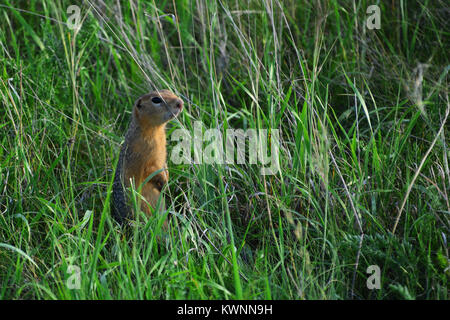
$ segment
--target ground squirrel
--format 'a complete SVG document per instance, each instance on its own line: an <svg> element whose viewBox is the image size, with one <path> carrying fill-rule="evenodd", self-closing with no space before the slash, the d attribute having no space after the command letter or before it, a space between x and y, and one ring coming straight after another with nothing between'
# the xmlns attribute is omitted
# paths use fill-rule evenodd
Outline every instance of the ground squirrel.
<svg viewBox="0 0 450 320"><path fill-rule="evenodd" d="M168 173L166 167L166 142L165 123L179 115L183 107L183 101L169 90L161 90L145 94L136 101L133 108L131 121L120 154L114 178L112 203L113 215L119 223L123 223L124 219L129 218L131 212L128 202L126 188L130 186L130 180L134 179L134 185L136 189L153 173L163 169L152 178L149 182L142 186L141 194L149 204L141 201L141 210L150 216L151 212L149 205L154 209L159 198L161 190L168 180Z"/></svg>

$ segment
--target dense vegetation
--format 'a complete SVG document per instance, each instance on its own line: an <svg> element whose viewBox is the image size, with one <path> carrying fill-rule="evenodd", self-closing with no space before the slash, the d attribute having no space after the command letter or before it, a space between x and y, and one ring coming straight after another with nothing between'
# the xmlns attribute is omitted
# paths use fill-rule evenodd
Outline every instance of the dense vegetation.
<svg viewBox="0 0 450 320"><path fill-rule="evenodd" d="M72 11L66 12L72 1L1 0L0 13L0 299L448 299L449 258L448 253L450 179L448 137L449 9L445 0L345 1L332 0L216 1L80 1L81 28L70 29ZM219 128L225 135L227 129L280 129L280 173L261 176L259 164L175 164L169 160L170 182L166 191L167 214L148 218L140 213L127 232L110 217L110 193L114 169L135 98L155 88L170 88L185 100L185 109L178 119L168 125L168 152L175 146L169 137L177 127L193 131L195 121L201 121L206 128ZM368 29L366 8L374 3L380 6L381 29ZM368 266L380 266L380 290L367 288ZM80 271L80 289L71 289L73 271ZM169 219L169 229L163 229L164 219Z"/></svg>

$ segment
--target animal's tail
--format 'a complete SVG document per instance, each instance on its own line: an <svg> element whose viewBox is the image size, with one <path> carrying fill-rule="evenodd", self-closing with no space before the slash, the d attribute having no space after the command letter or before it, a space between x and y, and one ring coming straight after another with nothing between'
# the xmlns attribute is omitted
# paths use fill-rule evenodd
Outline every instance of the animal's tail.
<svg viewBox="0 0 450 320"><path fill-rule="evenodd" d="M123 168L124 156L124 150L121 150L117 166L115 173L113 185L112 204L111 203L112 213L113 217L122 225L127 217L128 218L130 213L130 209L127 203L126 190L123 182L124 180L123 176L124 176Z"/></svg>

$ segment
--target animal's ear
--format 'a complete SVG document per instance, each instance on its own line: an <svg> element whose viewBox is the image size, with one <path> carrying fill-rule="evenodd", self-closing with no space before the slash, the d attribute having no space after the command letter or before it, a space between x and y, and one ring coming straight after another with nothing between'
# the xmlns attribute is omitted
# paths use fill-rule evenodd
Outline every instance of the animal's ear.
<svg viewBox="0 0 450 320"><path fill-rule="evenodd" d="M136 102L136 107L139 109L143 108L142 107L141 102L141 98L139 98Z"/></svg>

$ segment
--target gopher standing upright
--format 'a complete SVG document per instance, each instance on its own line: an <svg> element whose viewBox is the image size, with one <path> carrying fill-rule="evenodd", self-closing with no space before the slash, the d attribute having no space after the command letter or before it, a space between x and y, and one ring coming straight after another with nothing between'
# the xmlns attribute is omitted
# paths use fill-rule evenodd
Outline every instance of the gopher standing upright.
<svg viewBox="0 0 450 320"><path fill-rule="evenodd" d="M134 104L131 122L125 137L125 141L121 150L114 179L112 203L113 215L119 223L123 223L124 219L129 218L131 212L128 202L126 188L130 186L133 179L136 190L151 174L163 169L142 186L141 194L148 203L141 202L141 210L150 216L151 211L148 205L155 209L162 187L168 182L168 173L166 168L166 142L165 123L174 118L181 112L184 102L169 90L161 90L149 93L139 98Z"/></svg>

